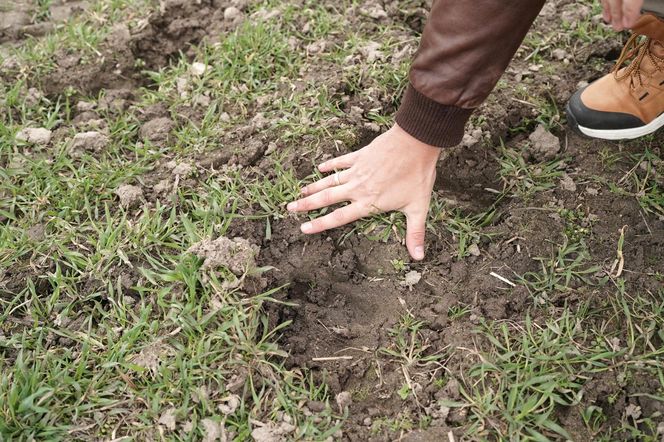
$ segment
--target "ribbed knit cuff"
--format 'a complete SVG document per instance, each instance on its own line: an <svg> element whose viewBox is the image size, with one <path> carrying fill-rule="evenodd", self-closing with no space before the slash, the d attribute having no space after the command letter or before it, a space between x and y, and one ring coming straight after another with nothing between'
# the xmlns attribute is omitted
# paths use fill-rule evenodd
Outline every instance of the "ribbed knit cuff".
<svg viewBox="0 0 664 442"><path fill-rule="evenodd" d="M405 92L400 106L396 116L396 121L399 126L415 138L427 144L439 147L452 147L458 145L463 138L465 125L474 109L467 109L454 106L441 104L427 97L416 90L413 86L409 85Z"/></svg>

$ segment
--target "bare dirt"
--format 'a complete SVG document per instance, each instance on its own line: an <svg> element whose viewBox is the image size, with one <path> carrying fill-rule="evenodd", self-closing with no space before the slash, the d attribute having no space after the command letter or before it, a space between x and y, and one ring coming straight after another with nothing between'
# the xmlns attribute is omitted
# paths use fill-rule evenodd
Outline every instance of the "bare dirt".
<svg viewBox="0 0 664 442"><path fill-rule="evenodd" d="M478 114L489 118L469 129L464 145L450 150L439 166L436 192L474 214L496 205L497 215L488 229L494 236L480 240L477 255L458 260L453 235L441 229L429 235L425 262L410 263L404 246L397 241L379 242L355 235L345 238L350 227L311 237L300 235L298 219L274 220L271 239L266 239L264 221L236 221L232 225L224 241L238 245L262 266L277 267L265 275L269 287L289 284L276 298L294 305L268 306L271 325L292 321L279 341L290 354L289 366L309 368L319 380L327 382L333 394L354 392L343 438L356 441L390 440L445 441L450 430L460 435L467 418L461 413L439 411L438 399L459 400L457 379L477 360L466 350L483 344L473 331L481 320L522 321L527 313L545 318L564 305L572 308L584 299L601 306L605 292L600 288L591 293L571 291L551 301L551 309L533 309L533 298L523 286L510 287L488 274L493 271L507 276L539 270L539 263L532 258L552 255L552 243L561 243L566 222L555 213L565 207L593 215L592 234L586 240L594 262L609 266L615 257L619 230L626 225L625 258L630 270L623 276L632 287L657 293L662 283L644 276L660 269L664 248L664 219L643 215L636 199L610 193L593 179L598 175L612 182L621 178L622 171L608 171L602 166L600 153L607 143L589 141L561 128L553 138L537 132L532 106L514 99L513 86L529 78L531 87L545 89L553 104L561 108L580 82L598 77L602 72L587 60L612 58L622 43L618 40L601 45L579 46L574 53L553 54L558 69L553 76L530 68L528 61L516 60L504 76L507 87L499 88ZM100 63L85 63L77 53L63 49L56 71L31 86L54 98L71 86L83 95L102 94L96 104L74 108L76 124L84 128L72 141L72 148L92 152L103 150L104 128L89 129L105 110L126 109L134 103L137 88L151 84L136 66L139 58L152 70L167 65L178 53L206 39L237 27L246 4L206 0L202 2L168 1L150 16L144 28L134 33L118 25L102 44ZM194 186L225 165L254 166L268 177L275 174L264 154L275 140L251 115L246 126L223 136L228 148L192 158L187 166L160 164L143 178L144 189L128 185L118 192L120 205L131 206L145 198L149 204L168 196L174 175L182 178L180 186ZM558 155L566 157L566 184L535 195L532 200L508 199L496 202L496 195L484 189L499 189L496 140L502 138L512 145L537 144L532 160L546 160ZM405 384L401 360L378 351L393 346L392 330L407 312L426 323L420 333L428 354L445 353L445 366L452 379L442 390L432 383L441 368L411 366L409 374L418 400L403 401L396 392ZM645 415L664 412L661 403L632 393L649 391L654 380L637 374L627 386L618 384L611 373L601 373L586 382L582 406L598 402L608 416L607 425L616 425L628 406L637 404ZM355 142L339 150L331 140L314 153L315 158L289 157L300 178L310 173L313 161L361 148L377 135L366 118L367 110L377 106L386 114L396 107L386 97L376 96L374 103L364 103L351 94L339 124L355 126ZM27 35L38 35L53 27L53 22L35 22L25 5L0 14L0 40L17 44ZM138 137L163 147L173 143L171 133L177 123L164 108L141 109ZM413 36L423 28L426 2L407 2L411 6L398 9L387 5L366 12L376 17L373 22L358 18L358 25L367 28L389 20L405 23ZM431 426L422 432L371 428L376 419L422 414L432 415ZM560 14L584 14L585 10L573 10L569 1L551 2L538 21L534 32L544 32L558 25ZM18 290L30 270L27 265L8 270L9 290ZM577 440L589 440L578 413L565 417ZM313 77L344 95L345 86L322 69ZM393 260L402 260L422 277L415 283L404 283L406 273L396 269ZM229 253L228 244L206 244L191 250L205 255ZM451 321L447 311L458 304L468 305L472 313ZM609 145L610 148L639 154L641 145ZM65 3L67 10L56 14L76 13L86 2ZM653 146L659 154L664 135L658 135ZM613 394L619 399L611 405L602 401ZM15 74L13 69L3 69L5 79ZM521 126L525 129L515 135L510 129ZM368 47L366 56L378 57Z"/></svg>

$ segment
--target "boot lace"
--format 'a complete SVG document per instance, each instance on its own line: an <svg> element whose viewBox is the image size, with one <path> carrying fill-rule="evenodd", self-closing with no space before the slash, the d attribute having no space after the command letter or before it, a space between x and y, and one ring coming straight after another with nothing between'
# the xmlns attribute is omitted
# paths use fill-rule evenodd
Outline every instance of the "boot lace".
<svg viewBox="0 0 664 442"><path fill-rule="evenodd" d="M653 54L650 50L651 38L646 38L641 41L639 41L642 36L634 33L629 39L623 49L620 56L613 69L613 73L617 81L620 81L630 76L630 84L632 88L635 88L638 81L638 86L644 86L643 78L641 70L641 66L643 61L647 56L658 71L662 71L664 64L664 59ZM628 60L634 58L625 69L620 73L621 66Z"/></svg>

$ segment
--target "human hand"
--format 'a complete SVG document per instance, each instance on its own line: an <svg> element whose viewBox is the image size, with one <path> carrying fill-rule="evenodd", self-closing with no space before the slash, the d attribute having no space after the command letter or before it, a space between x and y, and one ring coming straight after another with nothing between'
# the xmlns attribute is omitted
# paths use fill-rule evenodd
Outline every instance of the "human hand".
<svg viewBox="0 0 664 442"><path fill-rule="evenodd" d="M418 260L424 259L424 242L427 218L432 191L436 175L436 164L442 149L420 142L395 124L391 129L378 137L369 145L359 150L325 162L317 166L322 173L338 171L302 189L302 198L288 204L287 209L292 212L305 212L347 201L351 203L326 215L302 224L301 229L304 234L313 234L344 225L374 213L397 210L403 212L407 219L406 245L412 258Z"/></svg>
<svg viewBox="0 0 664 442"><path fill-rule="evenodd" d="M641 9L643 6L644 0L602 0L603 14L603 18L606 22L611 24L615 31L620 31L633 27L641 15Z"/></svg>

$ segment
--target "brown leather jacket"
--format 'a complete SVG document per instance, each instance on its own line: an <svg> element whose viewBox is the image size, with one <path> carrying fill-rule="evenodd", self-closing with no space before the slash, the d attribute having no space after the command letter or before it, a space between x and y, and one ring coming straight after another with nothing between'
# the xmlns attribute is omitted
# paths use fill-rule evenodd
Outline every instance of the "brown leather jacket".
<svg viewBox="0 0 664 442"><path fill-rule="evenodd" d="M397 123L405 130L419 140L434 146L449 147L459 144L463 136L464 127L473 110L485 100L505 70L543 5L545 0L435 0L422 36L420 45L409 74L410 84L405 93L396 117Z"/></svg>

